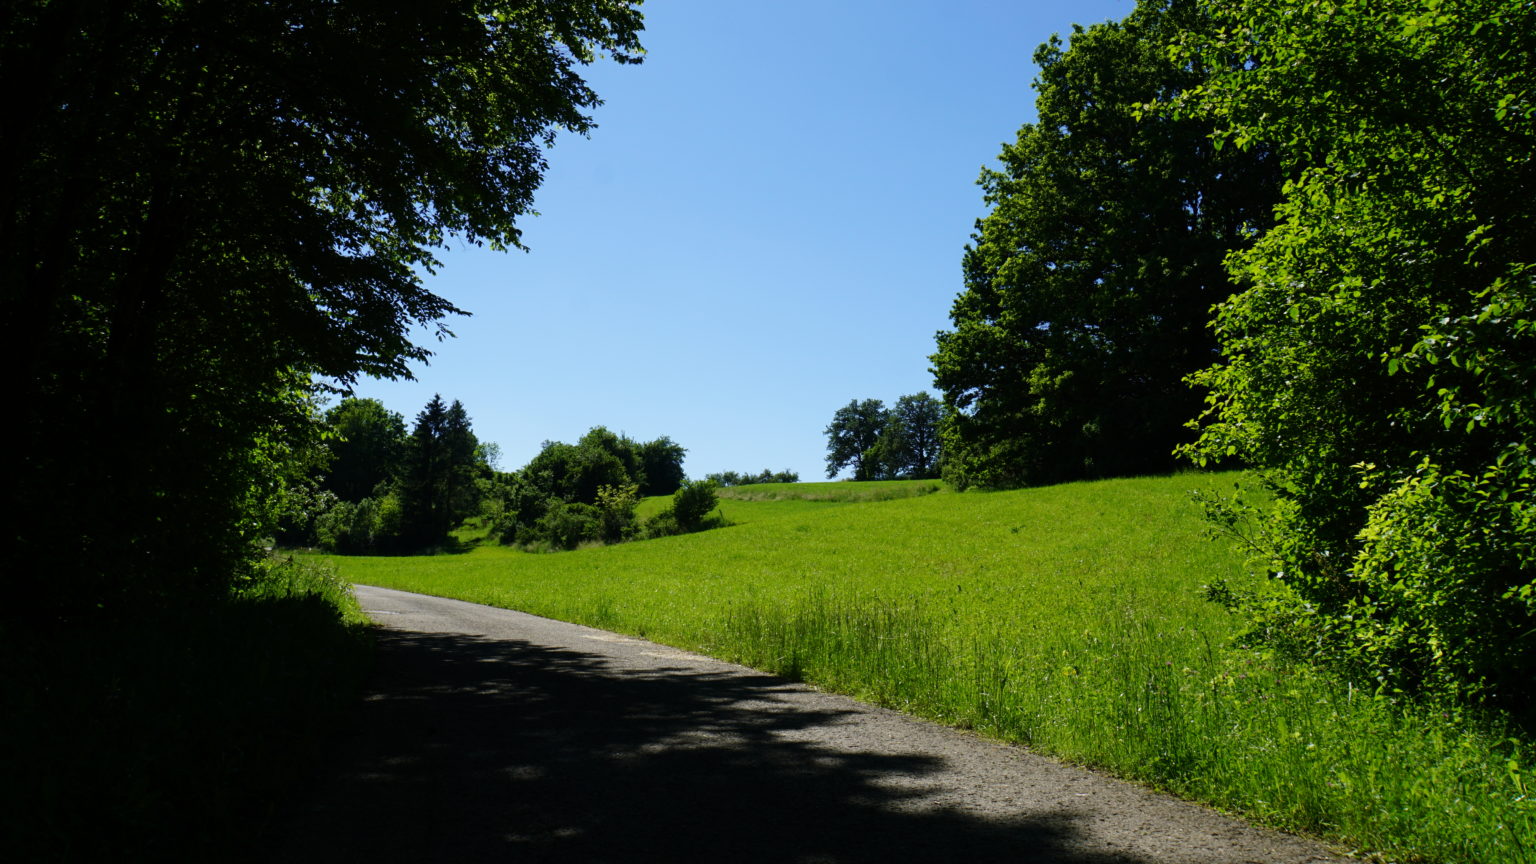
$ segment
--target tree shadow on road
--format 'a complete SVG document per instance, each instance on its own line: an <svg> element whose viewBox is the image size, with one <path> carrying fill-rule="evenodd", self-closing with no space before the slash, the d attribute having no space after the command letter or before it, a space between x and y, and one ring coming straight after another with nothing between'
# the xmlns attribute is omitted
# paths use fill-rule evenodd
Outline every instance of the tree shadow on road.
<svg viewBox="0 0 1536 864"><path fill-rule="evenodd" d="M1065 864L1139 864L1141 857L1079 850L1073 816L1054 812L993 819L925 803L919 779L944 767L936 757L849 751L813 741L812 730L835 730L847 713L789 704L783 697L795 685L770 675L717 673L690 667L635 669L594 654L481 637L380 631L378 682L330 776L281 842L275 860L610 862L1033 862Z"/></svg>

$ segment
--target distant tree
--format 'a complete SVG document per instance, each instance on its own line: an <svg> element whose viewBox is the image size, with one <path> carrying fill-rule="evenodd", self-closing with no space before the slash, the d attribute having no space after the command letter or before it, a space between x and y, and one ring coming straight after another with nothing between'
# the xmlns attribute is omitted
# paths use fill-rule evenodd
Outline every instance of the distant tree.
<svg viewBox="0 0 1536 864"><path fill-rule="evenodd" d="M436 395L418 415L411 436L399 485L405 540L412 545L423 546L443 542L450 530L479 509L478 483L482 465L477 458L478 443L472 431L470 420L462 404L457 400L445 407L440 397Z"/></svg>
<svg viewBox="0 0 1536 864"><path fill-rule="evenodd" d="M486 495L482 503L482 511L489 521L492 534L501 544L523 543L532 539L531 530L546 513L552 501L557 501L528 480L525 471L506 473L497 472L487 485Z"/></svg>
<svg viewBox="0 0 1536 864"><path fill-rule="evenodd" d="M600 451L612 455L619 464L626 479L620 483L607 485L646 484L644 458L639 444L625 435L615 433L602 426L597 426L589 430L577 443L578 448L589 451ZM592 499L595 503L595 489Z"/></svg>
<svg viewBox="0 0 1536 864"><path fill-rule="evenodd" d="M644 478L641 456L633 442L602 427L594 427L575 445L558 442L545 442L540 452L520 472L526 482L550 499L587 504L596 504L599 489L604 486L621 487L642 482Z"/></svg>
<svg viewBox="0 0 1536 864"><path fill-rule="evenodd" d="M880 467L874 448L884 428L887 418L883 402L877 398L861 401L853 400L847 405L837 410L825 433L828 437L827 476L832 478L845 468L852 467L854 480L878 479Z"/></svg>
<svg viewBox="0 0 1536 864"><path fill-rule="evenodd" d="M608 544L623 542L632 538L638 530L636 511L639 499L639 488L635 483L619 487L604 486L599 489L595 506L599 515L599 539Z"/></svg>
<svg viewBox="0 0 1536 864"><path fill-rule="evenodd" d="M558 548L575 548L572 544L589 541L613 543L632 538L638 530L634 507L640 494L669 494L682 484L681 464L685 450L666 436L643 445L600 426L592 428L575 444L547 441L537 455L513 477L499 476L490 485L493 499L486 505L493 517L493 530L502 541L528 544L547 543ZM644 492L659 489L667 492Z"/></svg>
<svg viewBox="0 0 1536 864"><path fill-rule="evenodd" d="M640 491L641 496L657 496L673 494L686 480L683 465L686 449L664 436L639 446L644 479Z"/></svg>
<svg viewBox="0 0 1536 864"><path fill-rule="evenodd" d="M1199 411L1200 397L1183 380L1216 357L1208 310L1235 290L1222 261L1269 225L1282 182L1277 161L1268 149L1213 146L1213 121L1142 109L1202 84L1212 65L1174 61L1169 50L1185 33L1209 27L1193 2L1141 2L1125 20L1074 29L1069 47L1056 37L1035 52L1038 120L1024 126L1001 154L1001 169L983 171L980 181L990 213L980 221L963 258L964 288L950 311L954 329L938 334L932 369L944 400L945 475L955 486L1003 487L1173 469L1175 445L1191 440L1184 423Z"/></svg>
<svg viewBox="0 0 1536 864"><path fill-rule="evenodd" d="M584 542L595 542L604 534L603 515L598 505L579 502L552 500L543 514L526 534L526 539L534 544L543 543L557 549L572 550Z"/></svg>
<svg viewBox="0 0 1536 864"><path fill-rule="evenodd" d="M480 441L476 459L492 472L496 472L501 470L502 451L500 445L494 442Z"/></svg>
<svg viewBox="0 0 1536 864"><path fill-rule="evenodd" d="M342 500L356 502L372 495L380 484L395 477L399 471L407 448L407 435L404 421L400 414L388 410L376 399L346 398L326 412L324 420L332 436L328 442L332 458L321 485Z"/></svg>
<svg viewBox="0 0 1536 864"><path fill-rule="evenodd" d="M940 423L943 413L943 404L927 392L899 397L897 402L887 413L886 421L876 445L876 459L881 467L877 473L884 478L904 478L925 479L938 477L940 446Z"/></svg>

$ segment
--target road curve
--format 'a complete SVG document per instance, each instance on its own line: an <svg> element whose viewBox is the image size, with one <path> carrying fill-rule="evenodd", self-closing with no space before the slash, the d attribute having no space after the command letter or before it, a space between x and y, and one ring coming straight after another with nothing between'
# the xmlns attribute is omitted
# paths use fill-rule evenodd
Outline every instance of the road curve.
<svg viewBox="0 0 1536 864"><path fill-rule="evenodd" d="M358 585L358 598L380 626L376 676L337 757L280 837L273 861L468 862L826 862L1031 862L1035 864L1291 864L1344 861L1306 840L1258 829L1202 808L1006 746L747 669L645 641L506 610Z"/></svg>

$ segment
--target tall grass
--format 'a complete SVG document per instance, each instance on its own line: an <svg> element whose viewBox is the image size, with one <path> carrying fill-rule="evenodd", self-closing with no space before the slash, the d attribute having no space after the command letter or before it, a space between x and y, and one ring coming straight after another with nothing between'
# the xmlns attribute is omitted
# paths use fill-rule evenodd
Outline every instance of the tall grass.
<svg viewBox="0 0 1536 864"><path fill-rule="evenodd" d="M1246 579L1236 550L1208 539L1188 491L1233 482L1229 475L1184 475L1064 486L1008 493L879 498L879 484L815 484L801 497L721 502L733 527L689 536L540 557L485 547L468 555L422 559L345 559L341 572L356 581L485 602L645 636L743 663L1105 769L1286 828L1321 834L1350 845L1399 857L1468 862L1529 862L1536 847L1536 808L1527 796L1528 744L1503 734L1495 724L1422 712L1404 714L1364 691L1266 663L1232 645L1236 623L1200 596L1200 585L1216 577ZM825 485L843 487L841 500L826 500Z"/></svg>

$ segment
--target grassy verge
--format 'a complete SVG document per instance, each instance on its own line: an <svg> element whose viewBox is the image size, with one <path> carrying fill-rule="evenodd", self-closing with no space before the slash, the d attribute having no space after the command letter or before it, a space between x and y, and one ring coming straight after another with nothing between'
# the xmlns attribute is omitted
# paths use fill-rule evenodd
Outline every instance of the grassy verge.
<svg viewBox="0 0 1536 864"><path fill-rule="evenodd" d="M0 717L0 764L7 766L0 807L0 840L9 861L82 861L259 860L266 847L260 840L326 751L328 735L356 698L370 656L363 616L345 583L321 569L290 564L272 567L265 578L225 604L105 627L59 632L0 633L3 713Z"/></svg>
<svg viewBox="0 0 1536 864"><path fill-rule="evenodd" d="M458 557L342 559L341 573L355 581L489 603L639 635L743 663L1092 765L1286 828L1314 833L1402 860L1527 863L1536 849L1536 807L1527 796L1528 745L1490 726L1423 712L1404 717L1355 688L1256 662L1251 653L1231 647L1235 622L1200 596L1200 585L1218 576L1243 580L1239 554L1208 538L1188 492L1232 484L1231 475L1183 475L1063 486L998 494L884 494L877 484L811 484L799 498L779 486L775 500L723 500L731 527L699 534L556 555L530 555L486 547Z"/></svg>

